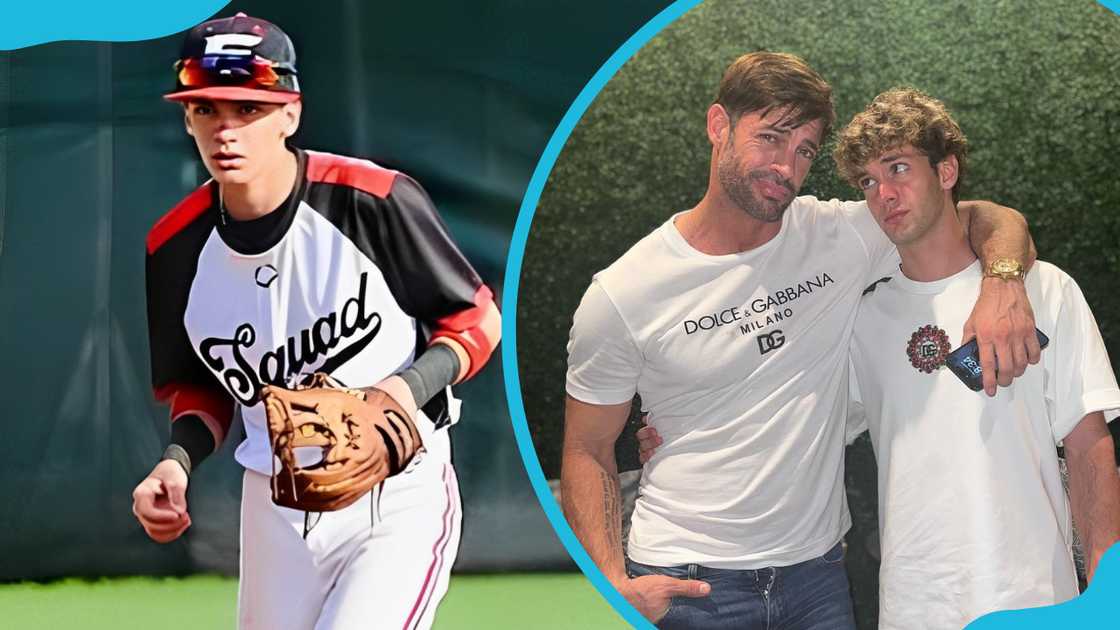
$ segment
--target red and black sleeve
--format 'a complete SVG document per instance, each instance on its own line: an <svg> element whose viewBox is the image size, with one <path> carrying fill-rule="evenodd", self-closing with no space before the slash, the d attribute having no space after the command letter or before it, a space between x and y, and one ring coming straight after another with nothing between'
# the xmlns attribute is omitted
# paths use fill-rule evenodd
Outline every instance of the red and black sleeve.
<svg viewBox="0 0 1120 630"><path fill-rule="evenodd" d="M493 302L493 296L456 245L429 196L417 182L404 174L379 167L367 161L307 151L308 202L327 218L379 267L398 303L406 313L427 325L436 337L443 331L461 332L477 324Z"/></svg>
<svg viewBox="0 0 1120 630"><path fill-rule="evenodd" d="M493 295L456 245L429 196L417 182L406 175L378 167L369 162L309 151L307 172L311 185L308 192L309 204L329 220L377 265L401 308L424 325L425 335L418 341L417 356L435 339L446 337L456 340L471 358L465 378L475 375L488 360L495 343L481 332L488 313L495 313Z"/></svg>
<svg viewBox="0 0 1120 630"><path fill-rule="evenodd" d="M430 342L443 337L455 341L467 354L470 360L464 379L474 376L488 360L493 350L493 341L485 332L485 319L493 313L493 293L486 287L452 240L447 229L425 191L413 180L404 176L399 176L387 201L387 210L380 213L386 234L395 235L391 240L400 264L394 268L395 280L390 280L391 287L405 311L430 326Z"/></svg>
<svg viewBox="0 0 1120 630"><path fill-rule="evenodd" d="M173 440L184 441L195 463L218 446L228 432L232 419L233 401L198 357L191 344L183 322L191 286L197 270L198 256L216 221L215 213L209 211L212 203L210 187L205 185L185 199L155 225L148 235L146 246L146 275L147 307L152 386L156 399L170 405ZM206 434L213 439L207 444Z"/></svg>

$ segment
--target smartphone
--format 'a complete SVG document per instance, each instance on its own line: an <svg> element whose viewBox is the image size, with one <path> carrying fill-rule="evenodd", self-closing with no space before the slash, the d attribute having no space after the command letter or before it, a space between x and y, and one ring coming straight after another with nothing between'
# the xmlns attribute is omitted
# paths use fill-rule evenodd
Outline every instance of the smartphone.
<svg viewBox="0 0 1120 630"><path fill-rule="evenodd" d="M975 338L959 348L949 353L945 360L946 366L967 386L974 391L979 391L983 390L982 379L982 371L978 351L978 345ZM1050 340L1046 335L1036 328L1037 337L1041 348L1045 350Z"/></svg>

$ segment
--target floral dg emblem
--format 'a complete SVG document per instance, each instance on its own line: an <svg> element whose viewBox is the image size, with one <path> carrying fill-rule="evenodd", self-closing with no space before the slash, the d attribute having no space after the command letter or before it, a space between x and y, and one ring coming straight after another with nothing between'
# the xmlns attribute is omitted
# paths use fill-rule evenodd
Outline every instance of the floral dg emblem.
<svg viewBox="0 0 1120 630"><path fill-rule="evenodd" d="M921 372L930 373L944 365L944 361L951 348L949 339L945 331L933 325L925 325L912 334L907 346L907 355L912 365Z"/></svg>

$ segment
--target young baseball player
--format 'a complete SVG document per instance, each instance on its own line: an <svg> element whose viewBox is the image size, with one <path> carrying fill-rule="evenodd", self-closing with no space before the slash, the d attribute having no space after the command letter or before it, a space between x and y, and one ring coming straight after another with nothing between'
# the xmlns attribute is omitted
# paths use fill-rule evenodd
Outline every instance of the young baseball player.
<svg viewBox="0 0 1120 630"><path fill-rule="evenodd" d="M500 319L490 293L456 247L423 188L406 175L363 160L298 149L287 142L300 122L301 100L293 42L274 24L242 14L201 24L188 32L177 67L177 85L165 98L182 104L186 129L212 177L155 224L147 239L148 310L153 384L157 398L171 405L172 438L162 460L134 491L134 513L152 540L173 541L190 526L186 494L190 471L226 437L235 407L241 410L246 436L235 457L245 467L241 516L240 627L269 629L428 628L446 588L459 541L461 511L447 428L457 420L459 404L447 386L470 378L484 366L499 338ZM261 399L268 386L292 386L315 372L327 374L342 384L394 400L420 436L420 448L407 467L339 511L299 511L274 504L270 478L282 463L275 457ZM315 466L315 453L297 452L301 465Z"/></svg>

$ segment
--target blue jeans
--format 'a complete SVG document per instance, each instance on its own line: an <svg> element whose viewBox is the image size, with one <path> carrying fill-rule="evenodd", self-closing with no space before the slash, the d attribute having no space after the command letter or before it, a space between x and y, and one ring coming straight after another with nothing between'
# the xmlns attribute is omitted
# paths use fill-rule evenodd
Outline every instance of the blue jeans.
<svg viewBox="0 0 1120 630"><path fill-rule="evenodd" d="M674 597L667 613L657 624L659 628L667 630L681 629L716 630L728 629L791 630L855 630L855 624L848 580L844 566L842 545L838 544L820 557L790 566L747 570L715 569L693 564L670 567L658 567L627 561L630 578L656 574L685 579L698 579L711 584L710 595L700 598Z"/></svg>

